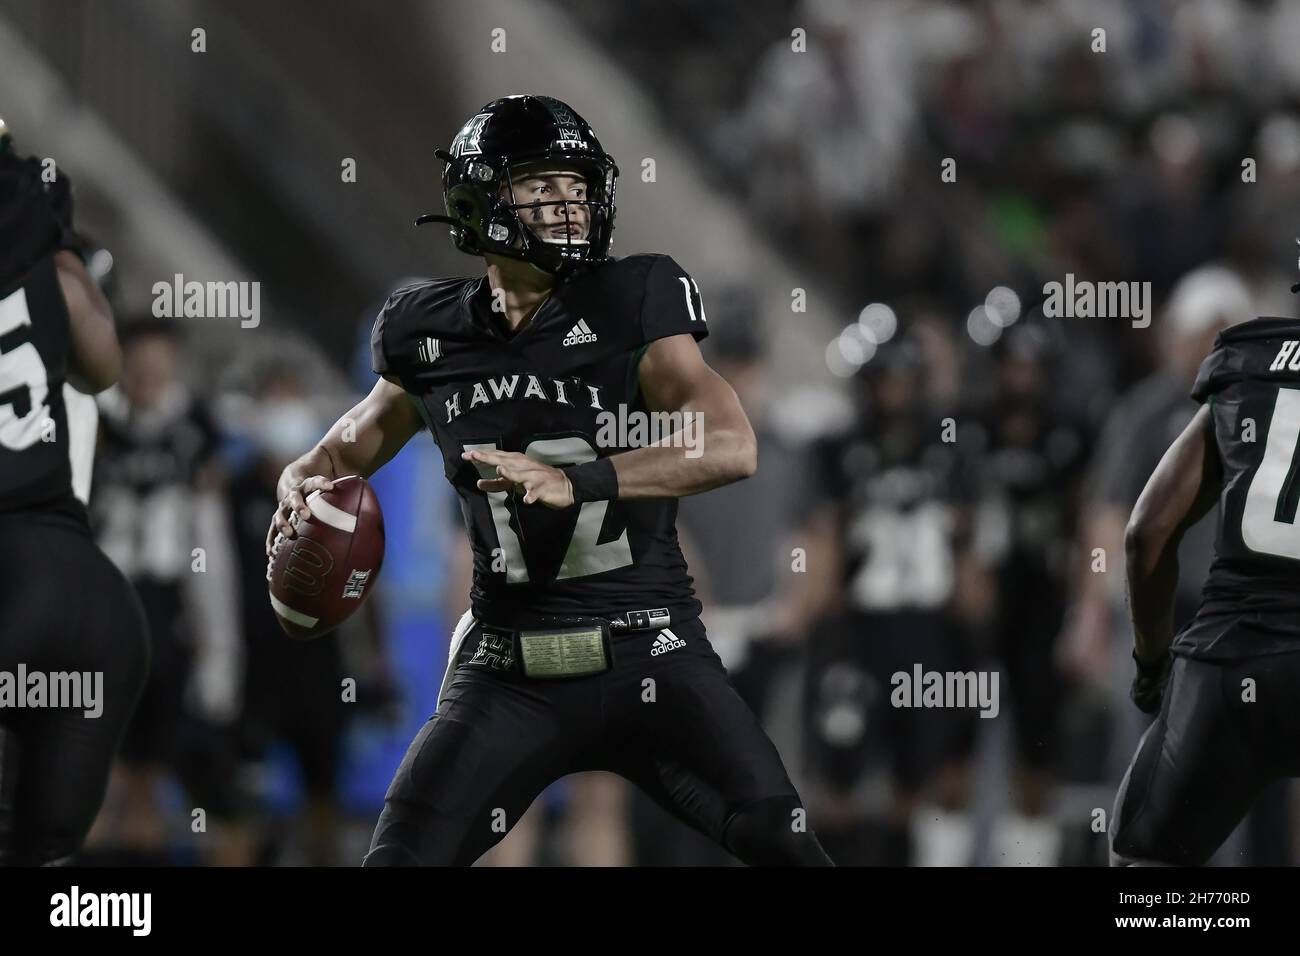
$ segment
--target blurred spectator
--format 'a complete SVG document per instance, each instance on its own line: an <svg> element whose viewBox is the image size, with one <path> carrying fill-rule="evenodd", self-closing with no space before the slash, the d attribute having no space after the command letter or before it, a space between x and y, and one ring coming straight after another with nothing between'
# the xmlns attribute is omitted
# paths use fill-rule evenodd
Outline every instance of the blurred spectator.
<svg viewBox="0 0 1300 956"><path fill-rule="evenodd" d="M234 555L227 528L226 489L216 458L218 433L205 404L182 383L183 345L180 330L168 320L144 318L122 324L123 371L118 387L100 396L100 438L91 503L92 522L101 546L137 589L153 634L150 676L124 740L114 788L93 842L144 860L162 861L174 847L172 828L191 824L191 809L169 814L162 787L170 775L180 779L193 807L204 810L207 828L201 856L211 863L237 865L251 862L248 832L238 821L241 801L234 785L235 753L232 731L239 704L240 646L230 610L236 601Z"/></svg>
<svg viewBox="0 0 1300 956"><path fill-rule="evenodd" d="M256 407L250 418L254 428L255 458L232 477L232 533L237 543L242 595L241 623L247 664L241 730L246 756L263 763L273 742L284 741L296 759L306 797L304 854L307 865L338 865L340 861L337 789L347 706L342 699L343 666L337 630L311 641L293 641L282 632L267 599L265 537L277 502L276 485L284 467L318 439L327 425L312 403L304 384L292 365L276 364L264 370L255 392ZM271 853L288 841L269 827L261 839Z"/></svg>

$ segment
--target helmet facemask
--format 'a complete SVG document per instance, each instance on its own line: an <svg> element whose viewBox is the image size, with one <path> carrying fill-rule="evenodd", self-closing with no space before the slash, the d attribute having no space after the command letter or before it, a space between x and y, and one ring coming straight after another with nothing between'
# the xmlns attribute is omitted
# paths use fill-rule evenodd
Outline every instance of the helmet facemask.
<svg viewBox="0 0 1300 956"><path fill-rule="evenodd" d="M426 218L450 223L457 247L472 255L491 254L528 262L545 272L560 273L580 263L603 260L607 256L612 230L617 169L611 161L558 159L554 161L503 162L497 171L480 159L466 164L466 180L447 191L448 216ZM583 199L517 201L514 181L541 173L583 175L586 187ZM529 217L539 209L559 206L567 222L582 226L581 216L574 214L577 208L587 209L586 229L579 237L549 238L536 233Z"/></svg>

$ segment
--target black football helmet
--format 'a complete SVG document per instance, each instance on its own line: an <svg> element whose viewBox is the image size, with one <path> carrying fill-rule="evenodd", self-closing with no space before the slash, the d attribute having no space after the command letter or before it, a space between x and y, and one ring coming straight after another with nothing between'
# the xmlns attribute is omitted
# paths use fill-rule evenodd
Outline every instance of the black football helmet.
<svg viewBox="0 0 1300 956"><path fill-rule="evenodd" d="M565 103L547 96L512 95L489 102L464 124L448 150L436 150L437 157L446 163L441 179L447 215L428 214L417 219L417 225L433 222L449 223L456 248L477 257L489 253L525 261L548 273L560 274L579 264L607 259L614 226L617 164L603 149L589 124ZM585 199L515 203L511 184L521 171L543 165L554 170L574 170L587 178ZM554 205L562 206L567 219L569 206L587 206L589 222L586 238L540 239L519 216L519 210Z"/></svg>

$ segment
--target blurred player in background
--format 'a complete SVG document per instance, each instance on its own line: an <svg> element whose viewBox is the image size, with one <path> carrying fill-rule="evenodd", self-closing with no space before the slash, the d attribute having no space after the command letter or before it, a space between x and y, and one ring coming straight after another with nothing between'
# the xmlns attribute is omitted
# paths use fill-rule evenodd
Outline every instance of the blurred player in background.
<svg viewBox="0 0 1300 956"><path fill-rule="evenodd" d="M103 801L112 759L145 680L149 657L147 625L139 601L122 575L93 543L85 507L75 496L71 441L62 396L65 381L89 395L112 386L121 372L121 355L111 310L77 254L68 179L60 173L53 182L43 181L40 161L18 157L4 123L0 123L0 670L15 680L20 665L30 672L99 674L98 707L26 709L0 703L0 865L46 865L66 862L78 851Z"/></svg>
<svg viewBox="0 0 1300 956"><path fill-rule="evenodd" d="M236 621L231 611L237 600L234 550L228 527L224 481L217 459L218 431L206 406L184 383L182 331L170 320L145 316L123 324L123 372L120 388L101 397L100 438L91 511L99 543L140 594L154 639L150 677L122 745L120 790L94 840L141 859L167 860L175 821L164 810L162 787L169 773L182 780L194 803L209 815L212 839L204 845L207 860L232 866L252 861L248 829L234 820L241 813L234 783L236 753L233 732L239 705L240 651Z"/></svg>
<svg viewBox="0 0 1300 956"><path fill-rule="evenodd" d="M1049 815L1054 758L1059 751L1058 720L1062 696L1054 651L1063 620L1070 544L1074 537L1083 468L1090 451L1089 430L1058 403L1052 384L1061 358L1060 330L1048 320L1023 320L1007 331L995 346L995 391L992 406L982 415L981 500L977 546L995 576L996 652L1005 673L1003 686L1013 724L1016 760L1012 812L999 823L991 856L997 865L1053 865L1058 862L1062 834Z"/></svg>
<svg viewBox="0 0 1300 956"><path fill-rule="evenodd" d="M975 488L965 477L960 440L943 441L941 418L923 402L924 356L918 340L902 330L877 350L855 380L859 416L851 432L822 440L812 456L815 484L805 538L809 543L808 601L822 616L810 618L805 720L808 753L819 788L819 825L837 857L852 863L964 865L973 849L973 831L966 813L965 759L973 739L973 711L891 707L892 675L921 666L924 671L964 671L971 668L958 585L976 559L971 548ZM883 832L873 827L857 791L867 769L881 751L887 751L892 789Z"/></svg>

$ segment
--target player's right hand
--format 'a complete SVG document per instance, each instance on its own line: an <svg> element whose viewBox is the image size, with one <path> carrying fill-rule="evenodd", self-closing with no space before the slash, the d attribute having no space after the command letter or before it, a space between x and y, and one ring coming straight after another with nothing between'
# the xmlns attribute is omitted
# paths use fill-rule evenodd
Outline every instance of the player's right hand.
<svg viewBox="0 0 1300 956"><path fill-rule="evenodd" d="M1167 651L1158 661L1151 663L1143 663L1134 652L1133 657L1138 671L1130 688L1130 697L1138 708L1148 715L1154 715L1159 712L1171 669L1172 657Z"/></svg>
<svg viewBox="0 0 1300 956"><path fill-rule="evenodd" d="M282 476L278 490L281 495L281 499L273 516L266 540L266 553L270 558L279 540L288 540L296 536L295 526L300 519L312 517L306 502L307 496L318 490L331 490L334 486L333 480L322 475L315 475L299 480Z"/></svg>

